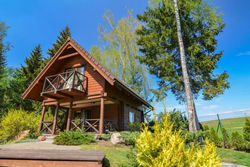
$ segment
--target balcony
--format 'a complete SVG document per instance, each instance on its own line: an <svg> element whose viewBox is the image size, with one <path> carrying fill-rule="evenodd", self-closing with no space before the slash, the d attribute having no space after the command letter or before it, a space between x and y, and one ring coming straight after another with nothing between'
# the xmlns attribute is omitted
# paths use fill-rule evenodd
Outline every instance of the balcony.
<svg viewBox="0 0 250 167"><path fill-rule="evenodd" d="M41 94L42 96L55 99L72 98L75 96L82 96L86 95L87 91L88 83L88 78L81 73L73 70L73 71L61 73L62 74L57 74L49 76L46 77L44 82L43 89Z"/></svg>

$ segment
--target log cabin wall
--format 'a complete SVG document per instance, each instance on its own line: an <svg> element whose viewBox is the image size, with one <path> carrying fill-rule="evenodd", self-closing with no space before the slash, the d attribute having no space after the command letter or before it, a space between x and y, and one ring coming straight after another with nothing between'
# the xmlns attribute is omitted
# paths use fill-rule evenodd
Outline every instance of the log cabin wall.
<svg viewBox="0 0 250 167"><path fill-rule="evenodd" d="M119 126L121 130L128 130L127 125L128 127L129 119L129 112L133 112L134 114L135 122L143 122L143 116L142 111L143 113L141 106L143 105L139 101L130 95L126 94L125 92L121 90L117 87L111 86L110 84L106 83L105 86L105 91L107 92L108 96L115 99L120 101L120 103L118 115L120 125Z"/></svg>
<svg viewBox="0 0 250 167"><path fill-rule="evenodd" d="M66 70L64 69L70 68L75 66L84 65L85 67L85 74L84 74L88 79L88 88L87 90L88 94L94 94L99 93L104 90L105 80L91 65L84 60L84 58L79 55L68 59L67 60L64 65L63 65L58 73L62 73Z"/></svg>

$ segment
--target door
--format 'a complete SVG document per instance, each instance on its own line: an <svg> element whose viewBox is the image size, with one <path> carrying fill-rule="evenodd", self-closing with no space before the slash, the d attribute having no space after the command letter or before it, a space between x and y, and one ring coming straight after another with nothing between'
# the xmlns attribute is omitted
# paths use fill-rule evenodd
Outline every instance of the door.
<svg viewBox="0 0 250 167"><path fill-rule="evenodd" d="M74 88L79 90L83 90L84 80L85 66L83 65L79 66L66 69L65 72L65 79L66 81L64 85L64 89ZM74 81L74 85L73 83Z"/></svg>

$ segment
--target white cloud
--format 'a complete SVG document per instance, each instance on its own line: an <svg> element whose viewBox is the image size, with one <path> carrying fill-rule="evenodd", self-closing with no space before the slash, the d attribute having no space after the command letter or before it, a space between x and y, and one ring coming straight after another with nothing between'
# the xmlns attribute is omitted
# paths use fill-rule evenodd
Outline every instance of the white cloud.
<svg viewBox="0 0 250 167"><path fill-rule="evenodd" d="M207 110L215 109L219 108L219 105L209 105L207 106L203 106L202 109Z"/></svg>
<svg viewBox="0 0 250 167"><path fill-rule="evenodd" d="M245 51L247 52L241 52L236 55L238 56L250 56L250 51Z"/></svg>

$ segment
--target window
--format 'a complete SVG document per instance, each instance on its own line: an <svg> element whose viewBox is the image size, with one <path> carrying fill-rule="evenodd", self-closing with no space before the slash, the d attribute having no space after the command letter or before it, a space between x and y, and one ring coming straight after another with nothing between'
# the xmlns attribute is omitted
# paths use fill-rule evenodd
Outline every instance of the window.
<svg viewBox="0 0 250 167"><path fill-rule="evenodd" d="M133 123L135 121L134 117L134 113L133 112L129 112L129 122Z"/></svg>

